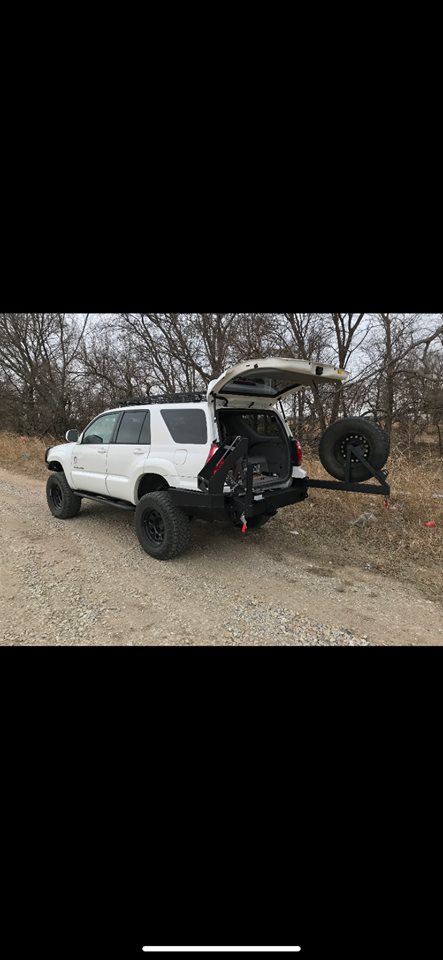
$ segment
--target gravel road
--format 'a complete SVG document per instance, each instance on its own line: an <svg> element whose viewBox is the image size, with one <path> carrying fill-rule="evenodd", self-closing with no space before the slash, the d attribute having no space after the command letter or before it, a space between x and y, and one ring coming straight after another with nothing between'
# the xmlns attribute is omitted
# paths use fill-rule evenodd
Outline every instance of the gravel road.
<svg viewBox="0 0 443 960"><path fill-rule="evenodd" d="M162 564L142 552L133 527L133 514L84 500L79 517L64 522L53 518L46 505L44 481L0 470L0 645L302 645L353 646L443 643L443 611L439 604L425 599L410 586L355 567L335 567L333 561L316 562L304 554L281 526L278 517L261 530L251 531L245 536L228 524L209 524L193 521L193 541L190 550L177 560Z"/></svg>

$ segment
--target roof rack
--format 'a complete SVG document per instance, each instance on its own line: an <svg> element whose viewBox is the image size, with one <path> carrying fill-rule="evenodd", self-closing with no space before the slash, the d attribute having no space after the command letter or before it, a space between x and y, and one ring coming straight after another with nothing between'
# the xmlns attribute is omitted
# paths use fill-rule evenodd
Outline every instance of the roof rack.
<svg viewBox="0 0 443 960"><path fill-rule="evenodd" d="M201 402L207 398L206 393L200 392L191 392L187 393L174 393L151 396L147 396L143 398L135 398L128 400L120 401L118 405L122 407L128 406L145 405L176 403L186 403Z"/></svg>

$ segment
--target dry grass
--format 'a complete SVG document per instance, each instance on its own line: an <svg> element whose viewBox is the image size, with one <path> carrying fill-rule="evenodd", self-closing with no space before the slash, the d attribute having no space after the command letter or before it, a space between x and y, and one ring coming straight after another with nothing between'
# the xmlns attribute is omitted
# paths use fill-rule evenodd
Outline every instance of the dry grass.
<svg viewBox="0 0 443 960"><path fill-rule="evenodd" d="M395 453L388 463L391 498L389 510L384 509L383 497L316 490L312 490L306 503L281 510L275 523L280 536L303 554L319 560L333 560L335 564L366 568L411 582L420 587L428 598L443 599L443 499L435 499L434 494L443 494L443 460L438 458L434 445L428 449L421 447L419 452ZM41 479L48 477L43 457L46 447L58 441L51 438L24 438L0 431L0 466ZM311 477L331 479L323 470L317 458L313 452L305 457L303 465ZM378 521L363 528L350 526L365 510L374 513ZM436 529L425 528L424 522L435 519Z"/></svg>
<svg viewBox="0 0 443 960"><path fill-rule="evenodd" d="M44 460L45 450L49 445L59 442L53 438L47 437L43 439L19 436L11 433L2 431L0 435L0 466L7 469L41 478L47 478L47 470Z"/></svg>
<svg viewBox="0 0 443 960"><path fill-rule="evenodd" d="M280 511L278 522L285 537L297 542L297 548L318 559L333 559L335 564L358 566L414 583L421 588L428 598L443 600L443 499L434 499L435 494L443 494L443 461L435 456L435 451L430 450L428 455L421 453L416 460L395 452L387 464L391 489L390 507L385 510L383 497L312 489L305 504ZM331 479L322 468L318 460L310 456L302 464L312 478ZM354 527L351 523L366 511L373 513L377 521L365 527ZM424 527L425 521L434 520L437 525L435 529Z"/></svg>

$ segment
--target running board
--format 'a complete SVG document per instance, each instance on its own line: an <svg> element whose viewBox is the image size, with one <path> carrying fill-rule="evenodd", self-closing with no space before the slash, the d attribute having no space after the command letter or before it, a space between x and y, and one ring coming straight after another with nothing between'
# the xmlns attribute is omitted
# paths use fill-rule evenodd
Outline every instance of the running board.
<svg viewBox="0 0 443 960"><path fill-rule="evenodd" d="M116 507L125 510L134 511L136 506L124 501L111 498L104 495L94 494L88 492L84 492L80 490L75 490L74 492L83 499L87 499L106 503L107 505Z"/></svg>

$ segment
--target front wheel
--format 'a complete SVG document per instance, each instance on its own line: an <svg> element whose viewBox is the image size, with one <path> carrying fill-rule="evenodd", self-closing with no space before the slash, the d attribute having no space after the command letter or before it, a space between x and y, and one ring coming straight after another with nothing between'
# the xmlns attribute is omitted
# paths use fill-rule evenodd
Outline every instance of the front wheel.
<svg viewBox="0 0 443 960"><path fill-rule="evenodd" d="M54 473L48 478L46 487L47 503L52 514L57 518L62 519L73 518L79 513L81 506L81 498L73 492L66 479L64 473Z"/></svg>
<svg viewBox="0 0 443 960"><path fill-rule="evenodd" d="M388 460L390 445L389 436L379 427L374 423L363 418L355 417L350 417L337 421L327 429L320 440L319 453L322 464L329 474L341 481L345 480L345 475L348 447L357 446L363 451L364 457L375 470L380 470ZM353 453L351 454L350 476L351 482L360 482L369 479L372 475Z"/></svg>
<svg viewBox="0 0 443 960"><path fill-rule="evenodd" d="M173 504L168 491L160 491L147 494L141 498L136 507L135 516L135 523L137 535L143 550L151 556L159 560L169 560L183 553L189 545L190 539L190 522L188 516Z"/></svg>

